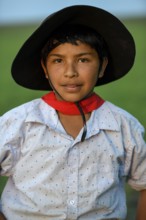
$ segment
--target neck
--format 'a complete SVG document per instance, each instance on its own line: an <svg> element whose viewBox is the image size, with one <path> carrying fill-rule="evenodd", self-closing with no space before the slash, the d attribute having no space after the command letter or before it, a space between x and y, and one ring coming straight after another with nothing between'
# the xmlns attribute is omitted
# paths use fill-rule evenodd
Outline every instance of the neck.
<svg viewBox="0 0 146 220"><path fill-rule="evenodd" d="M50 92L42 97L43 100L48 104L59 112L64 113L62 114L73 115L77 115L81 114L81 111L79 110L83 109L82 110L84 114L91 112L96 109L100 107L104 102L104 100L94 93L87 98L79 102L79 106L81 107L81 109L79 109L76 104L72 102L62 101L58 100L55 95L54 92Z"/></svg>

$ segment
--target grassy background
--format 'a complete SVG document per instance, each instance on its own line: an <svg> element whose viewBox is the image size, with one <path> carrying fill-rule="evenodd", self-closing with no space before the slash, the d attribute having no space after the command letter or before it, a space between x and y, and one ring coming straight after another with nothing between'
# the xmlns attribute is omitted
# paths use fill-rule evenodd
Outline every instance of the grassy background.
<svg viewBox="0 0 146 220"><path fill-rule="evenodd" d="M146 46L145 42L146 36L146 19L141 19L137 20L131 19L133 20L125 20L123 21L126 25L134 37L136 43L137 53L134 67L133 68L128 75L116 82L97 88L96 87L96 92L101 95L104 99L108 100L121 107L128 111L138 118L146 129L146 119L145 115L146 109ZM33 91L28 89L23 88L19 86L15 83L11 77L10 72L11 64L16 54L20 47L26 39L38 25L32 25L30 26L26 26L0 27L0 101L0 115L12 108L21 104L28 101L41 96L44 92ZM134 219L136 207L138 193L134 191L127 185L126 186L127 195L128 213L127 220ZM6 180L5 178L0 178L0 193L1 193Z"/></svg>

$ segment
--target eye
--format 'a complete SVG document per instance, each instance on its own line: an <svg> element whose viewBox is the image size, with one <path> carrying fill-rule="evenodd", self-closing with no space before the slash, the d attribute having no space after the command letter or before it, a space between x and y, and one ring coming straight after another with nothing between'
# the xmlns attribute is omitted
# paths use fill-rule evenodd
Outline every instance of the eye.
<svg viewBox="0 0 146 220"><path fill-rule="evenodd" d="M58 59L54 59L53 62L54 63L61 63L62 61L62 59L60 58L56 58Z"/></svg>
<svg viewBox="0 0 146 220"><path fill-rule="evenodd" d="M89 62L89 59L87 58L80 58L79 61L81 63Z"/></svg>

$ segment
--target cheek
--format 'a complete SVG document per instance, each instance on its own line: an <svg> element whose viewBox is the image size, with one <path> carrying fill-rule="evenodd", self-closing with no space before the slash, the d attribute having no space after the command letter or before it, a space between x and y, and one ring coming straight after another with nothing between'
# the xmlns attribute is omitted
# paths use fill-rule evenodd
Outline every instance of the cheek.
<svg viewBox="0 0 146 220"><path fill-rule="evenodd" d="M91 75L90 79L90 83L92 87L94 87L98 79L98 73L96 72L92 75Z"/></svg>
<svg viewBox="0 0 146 220"><path fill-rule="evenodd" d="M80 70L81 72L90 73L95 74L93 73L98 73L99 66L99 62L95 61L96 62L86 63L85 65L85 63L81 65L79 65Z"/></svg>
<svg viewBox="0 0 146 220"><path fill-rule="evenodd" d="M85 67L87 68L82 69L82 73L87 76L85 77L87 81L88 80L89 80L91 84L92 81L94 84L94 80L95 82L98 78L98 66L96 65L92 65L94 66Z"/></svg>
<svg viewBox="0 0 146 220"><path fill-rule="evenodd" d="M61 71L62 70L58 67L54 66L49 65L51 66L48 65L47 68L47 74L49 79L50 77L50 79L55 81L59 78Z"/></svg>

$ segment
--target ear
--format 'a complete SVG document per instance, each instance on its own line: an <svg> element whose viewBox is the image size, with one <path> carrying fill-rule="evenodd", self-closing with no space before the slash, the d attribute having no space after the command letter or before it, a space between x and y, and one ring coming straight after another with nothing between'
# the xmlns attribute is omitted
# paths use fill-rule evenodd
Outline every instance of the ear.
<svg viewBox="0 0 146 220"><path fill-rule="evenodd" d="M48 80L48 76L46 67L42 59L41 60L41 65L44 71L45 76Z"/></svg>
<svg viewBox="0 0 146 220"><path fill-rule="evenodd" d="M104 75L105 70L108 64L108 58L106 57L104 57L101 69L98 76L100 78L102 78Z"/></svg>

